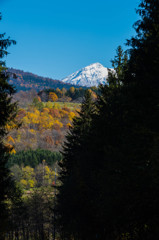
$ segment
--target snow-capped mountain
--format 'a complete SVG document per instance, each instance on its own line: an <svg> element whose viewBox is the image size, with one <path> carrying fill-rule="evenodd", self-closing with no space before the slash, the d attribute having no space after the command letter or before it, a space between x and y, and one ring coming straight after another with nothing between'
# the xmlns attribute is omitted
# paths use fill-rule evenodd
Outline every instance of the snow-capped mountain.
<svg viewBox="0 0 159 240"><path fill-rule="evenodd" d="M108 68L104 67L102 64L98 63L95 63L88 66L81 69L82 70L76 71L76 72L61 80L62 81L66 83L69 83L75 85L85 86L89 87L93 86L97 86L100 84L105 84L107 80L108 74Z"/></svg>

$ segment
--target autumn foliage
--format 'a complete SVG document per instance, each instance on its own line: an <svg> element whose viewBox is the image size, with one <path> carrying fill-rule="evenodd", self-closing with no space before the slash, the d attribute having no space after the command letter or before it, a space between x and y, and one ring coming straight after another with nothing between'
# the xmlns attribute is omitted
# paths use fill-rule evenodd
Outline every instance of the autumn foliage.
<svg viewBox="0 0 159 240"><path fill-rule="evenodd" d="M24 109L19 109L17 117L17 120L22 123L21 127L19 129L15 129L14 126L8 126L9 134L6 139L6 143L10 148L12 152L10 153L14 153L21 150L34 149L40 148L55 151L59 150L64 139L66 132L71 125L74 117L77 116L80 109L80 104L64 104L48 102L44 103L39 101L39 99L34 99L33 104L29 105ZM40 107L38 106L40 102ZM55 96L54 94L51 96Z"/></svg>
<svg viewBox="0 0 159 240"><path fill-rule="evenodd" d="M49 99L54 102L58 100L58 98L56 94L57 93L51 92L49 94Z"/></svg>

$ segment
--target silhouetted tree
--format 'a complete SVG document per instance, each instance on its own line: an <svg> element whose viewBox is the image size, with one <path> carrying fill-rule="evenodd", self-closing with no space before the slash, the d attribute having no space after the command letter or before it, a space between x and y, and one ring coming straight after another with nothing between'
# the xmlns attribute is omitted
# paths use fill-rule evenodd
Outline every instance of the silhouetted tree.
<svg viewBox="0 0 159 240"><path fill-rule="evenodd" d="M66 138L63 151L63 160L60 165L61 169L62 167L61 173L60 180L62 184L59 188L58 201L57 210L59 226L59 231L61 231L61 235L65 235L69 240L71 236L77 237L81 235L80 231L82 225L85 226L85 222L84 218L86 205L88 207L87 201L85 207L83 204L83 198L87 192L87 185L84 179L88 170L88 164L84 161L87 159L82 159L83 154L86 149L84 145L83 145L85 138L88 134L92 119L92 115L94 114L95 110L90 91L86 91L84 101L82 105L81 110L78 117L74 118L73 123L73 127L71 127L69 133Z"/></svg>
<svg viewBox="0 0 159 240"><path fill-rule="evenodd" d="M5 38L5 34L0 34L0 89L0 227L0 239L4 239L4 235L3 235L7 227L8 227L6 222L7 218L7 205L6 200L14 200L16 191L14 183L10 177L10 173L6 166L6 164L8 160L8 155L11 149L5 146L4 141L4 137L6 136L7 132L7 125L9 126L15 119L17 108L17 107L16 103L12 103L12 96L15 91L13 87L14 86L9 85L8 80L8 73L6 72L5 63L2 58L8 54L7 49L11 44L15 44L15 41L11 40L9 39L11 38ZM0 18L1 20L1 16L0 14Z"/></svg>
<svg viewBox="0 0 159 240"><path fill-rule="evenodd" d="M107 80L109 84L115 86L115 87L121 85L124 78L125 73L127 69L127 65L128 57L127 51L124 52L121 46L118 46L118 47L116 51L116 55L113 60L111 60L112 65L113 69L109 69L108 79Z"/></svg>
<svg viewBox="0 0 159 240"><path fill-rule="evenodd" d="M159 209L158 205L159 197L159 181L158 174L159 166L158 157L159 129L158 125L159 119L159 113L158 109L159 103L159 83L158 79L159 73L159 0L142 0L138 12L140 16L140 20L135 24L137 35L128 42L131 47L129 54L129 59L125 58L121 61L122 50L118 47L118 54L112 62L116 69L116 73L113 77L110 85L100 86L101 94L98 98L96 105L96 114L91 115L91 122L87 126L82 120L79 128L76 123L72 130L72 135L68 139L68 145L64 149L64 156L63 169L61 177L63 185L61 186L58 200L61 211L60 216L61 224L64 228L64 239L68 239L71 235L76 239L85 240L102 239L142 239L147 240L159 238ZM82 174L81 165L86 170ZM85 129L82 133L79 129ZM66 194L71 195L70 199ZM82 187L79 188L80 182Z"/></svg>

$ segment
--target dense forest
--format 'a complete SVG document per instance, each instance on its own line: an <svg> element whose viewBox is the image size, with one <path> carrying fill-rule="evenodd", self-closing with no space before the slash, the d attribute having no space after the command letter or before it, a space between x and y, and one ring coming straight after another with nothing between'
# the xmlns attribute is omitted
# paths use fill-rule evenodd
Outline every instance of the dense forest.
<svg viewBox="0 0 159 240"><path fill-rule="evenodd" d="M15 88L8 82L15 73L11 74L6 68L3 58L7 53L7 47L17 43L1 33L0 38L0 134L1 138L0 143L0 240L102 240L106 239L113 240L159 240L159 234L159 149L159 78L159 0L142 0L137 11L141 19L134 24L136 36L127 41L128 50L124 51L120 45L116 51L116 55L111 62L115 71L109 71L108 85L100 85L98 89L76 89L75 87L46 89L39 92L32 91L15 93ZM31 96L31 101L27 96Z"/></svg>
<svg viewBox="0 0 159 240"><path fill-rule="evenodd" d="M65 83L61 82L63 81L56 80L49 78L42 77L32 73L21 71L23 70L12 69L14 68L8 68L7 72L11 73L13 74L9 76L9 83L15 86L18 92L19 91L28 91L33 89L37 91L50 88L60 88L60 89L64 88L68 89L72 86L74 87L73 85Z"/></svg>

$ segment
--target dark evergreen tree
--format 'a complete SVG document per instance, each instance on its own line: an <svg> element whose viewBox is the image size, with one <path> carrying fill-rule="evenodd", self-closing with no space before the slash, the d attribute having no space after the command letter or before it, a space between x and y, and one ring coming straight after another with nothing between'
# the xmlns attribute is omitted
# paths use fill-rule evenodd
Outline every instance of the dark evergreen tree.
<svg viewBox="0 0 159 240"><path fill-rule="evenodd" d="M63 160L60 166L62 169L61 173L60 178L62 184L59 189L59 193L57 197L58 202L57 207L58 218L61 233L61 237L64 233L65 239L70 239L71 236L75 237L75 239L85 239L86 236L82 236L84 231L86 235L87 234L86 230L87 228L85 224L86 221L85 216L86 208L88 211L89 203L84 200L88 192L88 189L86 181L87 174L89 170L89 166L87 163L85 157L83 160L83 155L87 150L87 145L84 145L85 139L88 135L93 115L95 111L94 104L92 100L91 93L88 91L86 91L84 101L82 105L81 110L78 117L73 120L73 127L70 128L70 131L66 138L66 140L63 151Z"/></svg>
<svg viewBox="0 0 159 240"><path fill-rule="evenodd" d="M66 219L63 223L69 233L73 233L74 239L126 239L142 239L147 240L159 238L159 233L158 229L159 221L159 209L158 205L159 197L159 179L158 174L159 164L158 159L159 129L158 125L159 119L159 83L158 79L159 73L159 0L143 0L139 6L138 12L141 18L135 25L137 36L131 39L128 43L130 47L128 64L125 64L126 58L122 61L121 55L123 54L121 48L118 48L117 55L112 63L116 69L116 73L111 75L109 86L105 86L101 87L101 95L96 103L97 113L91 117L91 123L88 132L84 132L82 136L83 141L77 141L80 135L79 128L74 127L72 131L75 135L71 136L68 142L68 147L65 151L64 164L71 164L65 168L64 179L70 180L62 185L62 189L66 186L62 200L70 193L70 202L60 201L62 210L61 219ZM84 164L86 169L81 179L84 181L79 181L79 174L81 165L80 160ZM77 191L75 197L79 196L78 205L71 201L74 195L71 195L75 188ZM78 188L79 182L82 182L82 189ZM71 179L72 173L76 175ZM72 180L78 178L77 182ZM66 215L65 209L68 206ZM80 194L83 190L84 194Z"/></svg>
<svg viewBox="0 0 159 240"><path fill-rule="evenodd" d="M97 229L99 239L104 239L107 237L110 239L122 238L122 235L127 233L129 239L158 239L159 235L158 229L159 219L159 210L158 206L159 196L159 181L157 172L159 168L158 161L158 152L157 148L159 136L159 130L158 126L159 116L158 106L159 102L159 81L158 83L159 70L159 2L144 0L139 6L138 12L142 19L135 24L137 36L128 41L129 46L131 46L129 59L124 69L124 75L121 86L117 88L112 86L103 88L102 95L99 102L98 109L99 114L93 122L95 130L90 137L93 143L95 141L92 137L96 135L96 150L92 150L92 161L97 161L97 156L101 159L102 163L96 170L99 178L95 180L97 187L97 193L94 199L94 205L96 202L98 216L97 221L100 221L101 228Z"/></svg>
<svg viewBox="0 0 159 240"><path fill-rule="evenodd" d="M113 69L109 69L109 73L108 80L107 80L110 86L111 84L115 86L121 85L124 78L125 73L127 69L127 65L128 57L127 51L124 52L121 46L118 46L117 50L116 51L116 55L114 59L112 60L111 61Z"/></svg>
<svg viewBox="0 0 159 240"><path fill-rule="evenodd" d="M145 1L140 4L138 12L142 19L136 23L137 36L128 42L131 47L130 52L130 58L127 63L120 88L104 87L102 93L99 103L99 114L93 122L95 130L90 137L93 143L95 141L92 137L96 135L96 150L92 150L92 161L98 161L97 155L101 159L102 163L96 170L99 178L95 180L97 187L97 193L94 199L94 205L96 202L98 216L97 221L100 221L101 228L97 229L99 239L104 239L107 237L110 239L122 238L123 234L128 234L129 239L158 239L159 208L157 203L159 199L159 185L157 173L159 168L158 161L158 151L156 147L159 137L159 130L158 126L159 116L158 106L159 100L159 84L158 80L159 72L159 30L159 5L158 1Z"/></svg>
<svg viewBox="0 0 159 240"><path fill-rule="evenodd" d="M15 44L15 41L9 39L11 38L5 38L5 34L0 34L0 89L0 239L4 239L4 235L3 235L7 227L6 221L7 219L7 207L6 200L13 200L16 196L16 189L14 184L11 178L9 170L7 169L6 165L8 158L8 154L10 150L4 144L4 138L7 134L7 130L6 125L9 124L15 120L16 113L17 107L16 103L12 103L12 95L15 91L13 87L8 83L8 74L5 67L5 63L2 58L8 54L7 49L11 44ZM0 18L1 20L1 15Z"/></svg>
<svg viewBox="0 0 159 240"><path fill-rule="evenodd" d="M129 129L131 126L131 137L127 137L129 145L127 143L127 151L132 155L132 159L136 165L136 184L138 191L138 195L136 192L136 200L134 203L136 221L140 230L140 239L141 235L146 239L158 239L159 234L158 230L159 216L159 209L157 203L159 199L159 190L158 186L159 184L157 174L159 166L158 163L158 151L156 147L159 137L159 126L158 128L159 114L158 108L159 100L159 83L158 79L159 73L159 4L157 0L152 1L150 0L142 0L138 10L141 19L134 25L137 33L136 37L132 38L127 44L131 46L130 53L130 58L128 66L128 70L125 79L125 94L128 100L127 108L129 108L129 113L127 116L127 121L129 124ZM147 231L145 231L144 225L148 226Z"/></svg>

